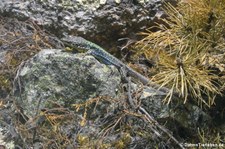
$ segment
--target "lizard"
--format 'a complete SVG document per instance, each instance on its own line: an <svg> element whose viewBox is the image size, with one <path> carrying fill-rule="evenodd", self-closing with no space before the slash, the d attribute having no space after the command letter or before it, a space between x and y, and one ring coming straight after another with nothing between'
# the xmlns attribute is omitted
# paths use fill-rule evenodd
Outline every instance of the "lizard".
<svg viewBox="0 0 225 149"><path fill-rule="evenodd" d="M165 87L159 87L161 86L157 84L148 79L148 78L137 72L133 69L125 64L121 61L106 51L101 47L96 44L81 37L75 36L69 36L61 39L65 46L72 48L72 49L68 51L72 51L71 52L76 49L77 51L84 52L86 51L88 55L89 54L90 54L104 63L108 65L108 64L116 66L119 69L125 69L125 72L132 77L138 78L144 85L150 85L150 86L159 90L165 93L169 93L169 89ZM140 106L141 107L137 107L139 112L145 114L151 122L152 120L156 125L156 126L169 136L172 140L180 146L180 148L184 149L184 147L169 133L167 129L166 129L162 126L149 115L144 108ZM134 104L133 101L130 101L130 102L133 108ZM160 135L158 132L154 131L156 133ZM130 79L131 78L127 79L130 80Z"/></svg>
<svg viewBox="0 0 225 149"><path fill-rule="evenodd" d="M169 93L169 89L165 87L159 87L161 86L151 81L146 77L136 71L130 67L128 66L120 60L109 53L101 47L98 45L81 37L77 36L68 36L66 37L61 38L61 40L65 46L72 48L71 51L76 50L79 52L86 52L86 53L91 55L103 62L104 64L109 65L113 65L119 69L121 70L121 69L125 71L129 76L139 79L142 84L145 85L149 85L154 88L165 93Z"/></svg>

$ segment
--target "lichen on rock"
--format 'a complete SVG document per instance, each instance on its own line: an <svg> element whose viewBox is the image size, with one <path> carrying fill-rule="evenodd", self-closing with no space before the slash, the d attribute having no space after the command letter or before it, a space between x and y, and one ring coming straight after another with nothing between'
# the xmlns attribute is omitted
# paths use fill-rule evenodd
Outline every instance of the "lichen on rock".
<svg viewBox="0 0 225 149"><path fill-rule="evenodd" d="M64 52L57 50L47 49L42 51L32 58L25 63L22 67L18 73L17 82L15 89L14 95L18 104L22 106L25 111L26 115L34 116L35 111L40 110L38 109L48 108L48 102L50 101L55 102L61 105L67 105L76 103L80 103L92 98L105 95L113 97L117 96L116 95L116 90L121 80L118 70L114 67L109 67L99 62L92 56L87 56L83 54L75 54Z"/></svg>

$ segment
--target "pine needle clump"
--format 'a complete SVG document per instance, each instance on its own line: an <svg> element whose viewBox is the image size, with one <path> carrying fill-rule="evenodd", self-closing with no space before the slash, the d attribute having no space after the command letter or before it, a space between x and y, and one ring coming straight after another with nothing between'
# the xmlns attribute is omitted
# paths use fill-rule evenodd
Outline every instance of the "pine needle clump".
<svg viewBox="0 0 225 149"><path fill-rule="evenodd" d="M137 51L136 55L140 56L144 55L148 60L154 60L156 69L158 70L157 74L153 76L152 80L171 89L165 100L168 103L170 103L174 92L178 93L183 98L185 103L190 96L201 104L203 103L208 106L212 105L214 102L215 95L221 94L223 83L220 76L224 74L224 63L223 63L225 48L225 4L225 0L186 0L178 3L176 8L168 3L165 6L165 11L168 16L167 18L161 19L163 23L155 26L142 33L145 37L141 40L137 42L136 47ZM157 28L157 31L152 31L153 28ZM223 57L220 60L219 57Z"/></svg>

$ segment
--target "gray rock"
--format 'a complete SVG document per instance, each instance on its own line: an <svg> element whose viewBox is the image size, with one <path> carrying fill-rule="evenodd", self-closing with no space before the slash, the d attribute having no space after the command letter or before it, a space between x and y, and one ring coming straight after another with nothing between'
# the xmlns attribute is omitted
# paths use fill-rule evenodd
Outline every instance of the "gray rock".
<svg viewBox="0 0 225 149"><path fill-rule="evenodd" d="M94 57L83 54L75 54L64 52L57 50L47 49L42 51L22 65L18 72L16 80L16 85L14 89L14 95L17 103L22 107L25 114L29 118L35 117L35 114L42 109L51 108L50 103L53 102L67 107L72 104L77 103L82 103L91 98L105 95L113 97L117 96L116 91L121 81L120 75L117 69L113 66L107 66L97 61ZM141 106L148 111L150 115L154 117L158 121L162 122L167 122L167 128L174 131L178 130L181 126L185 131L194 132L189 130L195 130L199 126L203 127L211 123L211 118L197 106L188 103L185 105L181 104L177 104L177 102L173 102L169 105L163 104L162 101L166 95L150 87L144 87L141 98ZM97 134L101 130L99 127L101 123L98 123L95 119L107 117L113 116L115 111L113 105L101 103L98 110L94 112L96 114L91 113L91 118L87 123L94 124L93 126L87 125L82 128L81 129L78 123L81 120L74 121L72 125L63 125L64 130L68 129L68 134L72 126L84 136L90 136L90 134ZM140 128L140 121L134 120L134 127ZM136 85L132 83L132 92L139 88ZM108 139L112 141L117 137L109 135ZM88 113L93 112L91 109ZM79 117L79 114L75 115ZM131 119L127 121L133 121Z"/></svg>
<svg viewBox="0 0 225 149"><path fill-rule="evenodd" d="M14 89L14 95L18 104L24 109L25 114L32 117L35 113L41 109L48 107L49 101L55 102L62 105L67 106L76 103L80 103L89 99L90 98L106 95L108 96L115 97L116 95L116 90L121 80L118 70L112 66L107 66L97 61L94 57L83 54L75 54L64 52L57 50L47 49L42 51L32 58L25 63L21 68L18 73L17 80L17 84Z"/></svg>
<svg viewBox="0 0 225 149"><path fill-rule="evenodd" d="M10 141L6 142L5 139L7 136L8 135L4 135L6 134L2 132L6 131L6 128L3 128L0 124L0 149L2 145L3 146L4 146L8 149L14 149L15 147L15 146L13 141Z"/></svg>
<svg viewBox="0 0 225 149"><path fill-rule="evenodd" d="M0 3L0 15L12 17L22 20L30 19L57 34L61 36L64 33L70 33L82 36L88 39L92 39L96 42L101 43L109 47L112 46L106 43L110 43L115 42L112 44L118 44L117 39L125 37L134 38L135 34L136 33L148 28L154 24L158 19L165 15L161 7L163 5L163 1L159 0L137 0L133 1L129 0L118 1L114 0L97 1L89 0L65 0L61 1L55 0L28 0L30 1L17 0L15 3L15 0L5 0ZM176 0L165 0L174 3Z"/></svg>
<svg viewBox="0 0 225 149"><path fill-rule="evenodd" d="M178 124L177 129L180 125L183 128L188 130L192 130L197 129L200 125L201 127L202 128L207 127L212 122L212 118L207 114L199 107L192 103L188 102L185 104L182 103L181 99L179 99L173 98L171 103L169 105L163 102L164 98L165 100L165 95L161 94L163 93L152 92L152 89L145 88L143 92L142 97L142 104L143 106L149 113L152 116L158 121L160 121L171 122L169 127L174 128L175 128L174 125Z"/></svg>

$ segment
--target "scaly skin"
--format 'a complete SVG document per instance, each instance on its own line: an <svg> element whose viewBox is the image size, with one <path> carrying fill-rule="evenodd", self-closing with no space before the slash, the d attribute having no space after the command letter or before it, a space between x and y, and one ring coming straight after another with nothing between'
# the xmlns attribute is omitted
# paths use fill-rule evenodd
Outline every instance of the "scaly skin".
<svg viewBox="0 0 225 149"><path fill-rule="evenodd" d="M68 36L70 37L62 38L61 40L66 46L70 47L75 50L75 49L78 51L86 52L91 55L103 62L105 64L109 65L113 65L117 67L119 69L124 69L126 73L132 77L139 79L144 85L149 85L157 89L160 87L159 85L152 82L147 78L134 70L115 57L96 44L89 41L81 37L73 36ZM159 89L159 90L165 93L167 93L170 91L166 88L163 87Z"/></svg>
<svg viewBox="0 0 225 149"><path fill-rule="evenodd" d="M149 85L157 89L160 87L159 85L152 82L147 78L129 67L121 61L110 54L104 50L104 49L97 45L81 37L77 37L73 36L74 37L70 37L61 39L65 45L72 48L72 50L71 52L76 49L76 50L84 52L86 52L89 54L93 55L93 56L106 64L110 64L115 66L119 69L125 70L128 74L129 75L138 79L145 85ZM138 106L138 111L145 114L155 125L170 137L176 143L180 146L180 148L184 149L184 148L164 127L160 125L150 116L149 115L144 108ZM169 89L163 87L158 90L165 93L169 93ZM132 107L136 108L132 101L130 101L130 103L132 106ZM175 93L175 96L178 97L177 95L179 94Z"/></svg>

